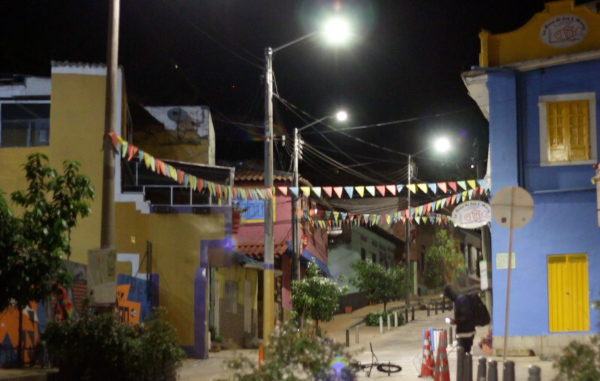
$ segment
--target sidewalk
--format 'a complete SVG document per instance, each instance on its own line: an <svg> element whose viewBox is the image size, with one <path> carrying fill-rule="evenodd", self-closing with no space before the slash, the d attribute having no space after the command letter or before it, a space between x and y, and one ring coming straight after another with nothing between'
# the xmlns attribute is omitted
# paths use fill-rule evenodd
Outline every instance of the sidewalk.
<svg viewBox="0 0 600 381"><path fill-rule="evenodd" d="M422 332L431 327L439 329L448 329L449 325L444 322L444 318L453 314L449 310L444 313L431 311L429 318L426 310L420 311L415 310L415 321L410 321L404 325L387 331L387 322L384 322L384 333L379 333L379 327L367 327L361 323L359 327L359 344L355 342L355 328L350 329L350 345L348 349L355 359L363 363L370 363L372 357L368 343L372 343L374 352L380 362L391 362L401 366L403 371L391 375L373 370L369 379L364 371L358 374L358 380L385 378L387 380L419 380L423 347ZM198 380L207 381L226 377L227 373L223 368L225 361L233 356L241 354L251 359L258 359L257 350L244 350L232 351L228 350L210 354L208 360L186 360L180 372L180 381ZM344 344L346 340L346 328L362 320L370 312L383 310L382 304L362 308L350 314L336 315L332 321L320 325L327 337ZM552 367L552 362L539 359L538 357L511 357L507 359L515 362L516 381L526 381L528 376L528 367L533 364L542 368L542 380L551 380L556 376L556 372ZM472 352L473 356L473 380L477 375L477 360L484 354L476 344L489 330L485 327L478 330ZM451 380L455 380L457 359L455 347L450 344L447 349ZM502 358L489 356L498 362L499 380L502 380ZM388 303L387 308L404 307L404 301Z"/></svg>

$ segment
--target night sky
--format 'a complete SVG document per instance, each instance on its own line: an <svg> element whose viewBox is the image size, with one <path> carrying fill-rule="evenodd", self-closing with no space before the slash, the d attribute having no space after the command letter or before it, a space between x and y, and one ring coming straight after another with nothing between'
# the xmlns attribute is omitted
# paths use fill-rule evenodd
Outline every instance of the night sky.
<svg viewBox="0 0 600 381"><path fill-rule="evenodd" d="M479 44L478 34L483 28L495 33L510 31L521 26L544 7L543 0L389 0L385 1L197 0L121 0L120 63L123 67L130 100L143 105L208 105L211 109L217 136L217 160L221 163L246 161L262 166L264 145L258 139L264 119L264 86L262 81L265 47L277 47L316 30L327 14L345 15L352 21L354 38L343 47L328 46L318 37L310 38L276 53L274 58L275 92L289 104L275 100L275 124L282 126L277 131L291 136L293 129L344 108L350 116L342 133L323 124L303 132L303 138L312 149L305 150L300 173L315 185L362 185L406 182L406 154L422 151L437 134L450 137L454 145L453 151L444 157L429 151L415 160L419 169L417 178L426 182L474 178L473 159L484 166L487 153L488 125L462 83L460 74L478 64ZM50 76L50 60L95 63L106 63L108 0L2 0L0 6L0 73ZM291 141L288 136L287 147L276 146L276 169L289 170ZM325 155L337 161L338 165L323 161L318 155ZM339 124L327 121L334 128Z"/></svg>

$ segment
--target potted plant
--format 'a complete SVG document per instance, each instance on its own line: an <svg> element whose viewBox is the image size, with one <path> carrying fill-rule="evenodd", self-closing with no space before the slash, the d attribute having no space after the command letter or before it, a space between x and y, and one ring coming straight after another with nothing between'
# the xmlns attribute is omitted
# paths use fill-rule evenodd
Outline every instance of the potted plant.
<svg viewBox="0 0 600 381"><path fill-rule="evenodd" d="M345 309L345 313L349 314L352 313L353 308L351 307L353 306L345 306L344 309Z"/></svg>
<svg viewBox="0 0 600 381"><path fill-rule="evenodd" d="M493 338L492 333L490 330L487 335L481 339L478 345L482 350L484 354L488 355L492 355L493 353Z"/></svg>

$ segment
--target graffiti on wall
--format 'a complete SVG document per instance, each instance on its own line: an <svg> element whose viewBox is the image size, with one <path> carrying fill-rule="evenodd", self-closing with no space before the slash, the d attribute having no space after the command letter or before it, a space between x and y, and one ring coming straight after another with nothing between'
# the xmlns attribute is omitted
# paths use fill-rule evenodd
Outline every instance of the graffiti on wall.
<svg viewBox="0 0 600 381"><path fill-rule="evenodd" d="M23 314L22 324L23 329L22 334L23 348L32 348L38 342L40 334L40 322L37 316L44 316L43 305L33 302L29 306L22 310ZM19 311L14 305L1 312L0 315L0 345L4 348L16 348L18 344ZM0 365L13 361L15 354L5 351L0 351ZM25 352L25 361L29 361L29 353Z"/></svg>
<svg viewBox="0 0 600 381"><path fill-rule="evenodd" d="M150 315L151 303L149 295L149 285L147 281L143 279L132 277L127 275L119 274L117 277L117 306L118 312L121 317L121 321L133 324L137 324Z"/></svg>

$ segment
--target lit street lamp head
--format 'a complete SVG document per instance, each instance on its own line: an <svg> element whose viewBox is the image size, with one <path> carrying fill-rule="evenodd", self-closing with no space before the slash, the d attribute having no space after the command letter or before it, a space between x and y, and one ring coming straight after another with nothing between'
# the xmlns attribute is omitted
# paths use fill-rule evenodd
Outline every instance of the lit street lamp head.
<svg viewBox="0 0 600 381"><path fill-rule="evenodd" d="M435 145L434 145L436 150L443 153L448 151L450 148L450 143L448 139L446 138L440 138L436 140Z"/></svg>
<svg viewBox="0 0 600 381"><path fill-rule="evenodd" d="M347 113L344 111L338 111L340 112L336 113L336 119L339 121L346 121L348 117Z"/></svg>
<svg viewBox="0 0 600 381"><path fill-rule="evenodd" d="M348 39L350 35L350 31L349 24L344 20L340 18L335 18L328 21L325 26L324 32L326 37L330 42L335 43L340 43L344 42Z"/></svg>

